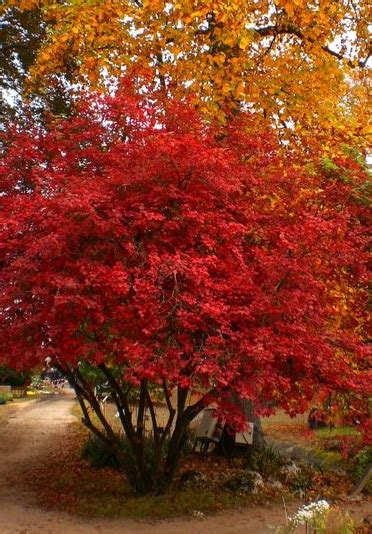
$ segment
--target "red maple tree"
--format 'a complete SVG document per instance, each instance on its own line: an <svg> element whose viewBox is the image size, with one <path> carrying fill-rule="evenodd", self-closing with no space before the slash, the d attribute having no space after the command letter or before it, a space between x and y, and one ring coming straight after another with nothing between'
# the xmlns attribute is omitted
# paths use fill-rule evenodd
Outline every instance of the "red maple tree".
<svg viewBox="0 0 372 534"><path fill-rule="evenodd" d="M231 408L231 395L254 401L257 412L264 412L269 404L283 407L292 414L303 409L319 388L360 391L367 387L369 367L361 335L364 318L366 269L363 192L365 173L353 159L308 164L283 158L270 131L258 137L249 135L251 116L241 115L224 128L206 123L185 105L175 103L166 106L153 98L133 95L128 84L116 97L87 97L72 118L52 121L45 127L11 128L2 138L4 156L0 167L2 188L1 203L1 362L16 368L31 368L50 356L74 385L88 428L114 453L136 492L149 492L168 485L172 479L188 424L207 405L213 404L232 425L243 426L244 414ZM128 445L126 452L96 399L92 385L81 370L82 361L99 370L110 385ZM169 413L166 425L160 428L154 403L154 390L162 392ZM144 411L148 409L153 429L149 454L144 429ZM137 397L136 419L128 399L135 390ZM188 392L199 391L200 399L189 405ZM352 300L349 313L341 314L346 299ZM96 425L87 406L97 414L100 424ZM172 403L171 392L176 391L176 403Z"/></svg>

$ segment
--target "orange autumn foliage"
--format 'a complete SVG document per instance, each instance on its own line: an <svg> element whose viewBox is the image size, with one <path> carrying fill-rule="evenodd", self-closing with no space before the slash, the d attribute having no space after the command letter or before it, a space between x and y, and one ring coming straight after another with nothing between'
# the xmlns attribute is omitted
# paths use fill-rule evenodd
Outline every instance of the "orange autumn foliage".
<svg viewBox="0 0 372 534"><path fill-rule="evenodd" d="M134 66L140 72L138 84L153 82L161 86L172 96L193 95L196 105L205 113L219 116L223 122L227 113L245 103L257 116L258 131L267 120L280 131L283 141L302 148L321 148L326 152L333 152L344 144L365 150L368 127L366 112L368 89L366 68L369 56L368 39L368 0L342 1L326 0L309 2L302 0L260 0L245 2L241 0L185 1L149 0L124 2L113 0L5 0L3 9L18 8L22 10L40 9L49 27L48 37L41 45L36 62L30 72L33 85L47 84L48 74L62 71L68 62L77 81L93 86L103 86L110 75L116 77Z"/></svg>

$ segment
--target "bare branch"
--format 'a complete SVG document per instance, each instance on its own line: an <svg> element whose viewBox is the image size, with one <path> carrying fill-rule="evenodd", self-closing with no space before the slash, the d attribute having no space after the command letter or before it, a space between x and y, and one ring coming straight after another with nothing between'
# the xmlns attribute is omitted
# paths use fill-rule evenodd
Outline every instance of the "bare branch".
<svg viewBox="0 0 372 534"><path fill-rule="evenodd" d="M172 405L168 388L165 379L163 379L163 389L167 406L168 407L169 415L167 423L160 440L161 445L163 443L167 435L170 431L176 412Z"/></svg>
<svg viewBox="0 0 372 534"><path fill-rule="evenodd" d="M142 437L143 433L144 421L144 416L146 397L147 384L147 380L142 380L141 382L140 389L140 393L138 409L137 420L137 436Z"/></svg>
<svg viewBox="0 0 372 534"><path fill-rule="evenodd" d="M87 408L85 405L84 399L79 391L75 390L83 415L82 421L85 426L101 441L106 444L107 448L111 446L109 439L105 435L105 434L98 429L92 422Z"/></svg>
<svg viewBox="0 0 372 534"><path fill-rule="evenodd" d="M175 410L174 409L171 402L170 394L168 389L167 384L165 379L163 379L163 385L162 383L165 399L168 409L168 410L170 413Z"/></svg>
<svg viewBox="0 0 372 534"><path fill-rule="evenodd" d="M281 24L279 25L272 25L253 29L254 32L262 37L286 34L296 36L302 40L307 41L311 43L316 43L315 39L308 37L298 28L292 24ZM350 67L354 67L358 66L364 68L370 56L368 56L365 60L361 61L361 60L356 63L351 60L340 53L331 49L329 46L325 45L321 47L322 50L336 58L341 61L345 60Z"/></svg>
<svg viewBox="0 0 372 534"><path fill-rule="evenodd" d="M87 400L99 419L107 435L111 440L114 444L119 444L118 438L113 431L110 425L103 414L98 401L92 391L90 390L80 372L79 369L75 369L72 373L72 379L74 385L84 398Z"/></svg>
<svg viewBox="0 0 372 534"><path fill-rule="evenodd" d="M184 416L190 421L198 415L206 405L206 402L208 398L212 396L216 392L216 388L213 388L200 399L196 402L188 407L184 412Z"/></svg>
<svg viewBox="0 0 372 534"><path fill-rule="evenodd" d="M158 429L156 416L152 399L151 398L150 394L147 388L146 389L146 398L147 404L149 408L152 424L154 436L154 440L155 444L158 439Z"/></svg>
<svg viewBox="0 0 372 534"><path fill-rule="evenodd" d="M99 366L105 375L110 385L114 390L118 399L121 409L124 411L125 419L119 408L119 416L122 423L124 429L129 439L133 440L135 434L135 430L132 422L131 411L126 397L122 390L110 371L104 363Z"/></svg>

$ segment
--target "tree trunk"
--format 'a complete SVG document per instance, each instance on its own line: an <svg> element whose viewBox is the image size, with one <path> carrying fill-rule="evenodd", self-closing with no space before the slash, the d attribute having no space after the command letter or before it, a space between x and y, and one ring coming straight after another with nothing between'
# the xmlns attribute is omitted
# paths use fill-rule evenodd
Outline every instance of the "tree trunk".
<svg viewBox="0 0 372 534"><path fill-rule="evenodd" d="M80 372L78 368L68 368L62 369L74 388L83 414L82 422L99 441L103 447L115 456L121 471L126 477L134 492L138 495L143 495L153 493L163 493L170 488L177 468L186 436L187 429L191 421L204 407L203 398L191 406L186 407L188 389L178 388L177 410L172 406L169 393L165 383L164 388L165 398L169 413L169 417L165 428L160 433L156 419L156 415L149 391L147 381L143 380L140 385L136 428L133 423L133 411L128 402L128 390L120 380L116 379L110 370L103 364L99 367L105 375L112 389L112 398L118 411L124 437L120 433L116 433L94 393L94 388ZM153 430L152 436L146 435L144 421L145 409L146 405L150 411ZM171 433L172 423L177 412L177 418L173 433ZM91 416L93 412L97 418L99 423Z"/></svg>
<svg viewBox="0 0 372 534"><path fill-rule="evenodd" d="M249 422L253 422L254 426L253 439L253 443L251 449L253 453L260 451L266 447L266 443L265 441L261 423L261 419L256 415L253 402L249 400L243 400L242 403L243 408Z"/></svg>

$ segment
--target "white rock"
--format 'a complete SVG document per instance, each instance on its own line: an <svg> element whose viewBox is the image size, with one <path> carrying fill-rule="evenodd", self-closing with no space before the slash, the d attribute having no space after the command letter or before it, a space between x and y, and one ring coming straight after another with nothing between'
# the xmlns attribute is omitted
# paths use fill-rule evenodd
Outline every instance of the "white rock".
<svg viewBox="0 0 372 534"><path fill-rule="evenodd" d="M253 471L249 471L250 475L251 475L254 482L254 486L252 492L253 493L259 493L259 491L263 489L264 485L264 482L262 477L260 474L260 473Z"/></svg>
<svg viewBox="0 0 372 534"><path fill-rule="evenodd" d="M280 490L284 489L283 488L283 486L281 482L277 480L272 480L274 481L270 481L269 484L272 488Z"/></svg>
<svg viewBox="0 0 372 534"><path fill-rule="evenodd" d="M190 514L194 517L199 518L204 518L205 516L206 515L202 512L200 511L194 511Z"/></svg>
<svg viewBox="0 0 372 534"><path fill-rule="evenodd" d="M290 463L282 468L281 471L282 474L290 477L298 475L300 473L301 469L298 465L294 463Z"/></svg>

